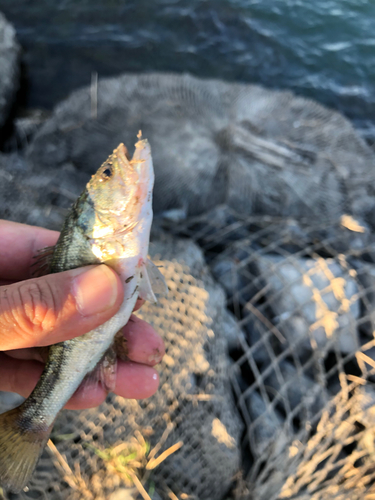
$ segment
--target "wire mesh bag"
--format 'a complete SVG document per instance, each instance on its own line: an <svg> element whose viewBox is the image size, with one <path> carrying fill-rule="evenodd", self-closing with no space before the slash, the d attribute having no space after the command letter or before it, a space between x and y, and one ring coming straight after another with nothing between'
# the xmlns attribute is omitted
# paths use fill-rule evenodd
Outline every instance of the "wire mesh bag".
<svg viewBox="0 0 375 500"><path fill-rule="evenodd" d="M159 444L162 452L176 445L181 446L175 454L161 463L152 473L147 483L148 490L154 483L156 490L167 497L170 490L200 498L219 498L231 485L232 480L240 466L239 442L243 427L232 397L228 375L229 362L226 355L226 330L236 322L225 309L225 296L222 289L213 280L205 265L202 253L194 244L164 236L163 240L158 239L150 248L156 258L163 256L163 260L154 262L161 266L169 287L169 297L156 305L145 304L140 315L151 322L164 338L167 350L160 367L160 389L154 396L144 401L127 400L111 395L100 408L77 412L65 411L59 416L51 439L56 446L45 452L27 492L17 495L10 495L10 498L84 499L88 498L107 499L121 487L134 486L133 472L144 481L149 448ZM126 457L132 457L124 472L118 472Z"/></svg>
<svg viewBox="0 0 375 500"><path fill-rule="evenodd" d="M232 362L230 376L237 404L246 427L242 445L242 462L244 477L236 491L240 498L274 499L279 498L317 499L336 498L371 498L375 491L374 480L375 393L374 382L375 355L373 330L374 306L374 237L368 227L348 216L343 216L336 224L265 217L240 217L223 206L208 214L178 226L178 233L195 239L203 248L213 274L226 290L229 310L235 312L241 332L238 342L229 351Z"/></svg>

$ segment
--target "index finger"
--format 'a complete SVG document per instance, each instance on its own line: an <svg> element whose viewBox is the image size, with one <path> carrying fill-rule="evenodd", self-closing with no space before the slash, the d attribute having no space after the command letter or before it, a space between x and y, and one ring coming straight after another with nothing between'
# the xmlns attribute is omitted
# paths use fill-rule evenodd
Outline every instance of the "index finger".
<svg viewBox="0 0 375 500"><path fill-rule="evenodd" d="M30 226L10 221L0 220L0 279L16 281L30 278L30 267L33 262L33 258L39 249L46 247L55 245L59 236L58 232L34 226Z"/></svg>

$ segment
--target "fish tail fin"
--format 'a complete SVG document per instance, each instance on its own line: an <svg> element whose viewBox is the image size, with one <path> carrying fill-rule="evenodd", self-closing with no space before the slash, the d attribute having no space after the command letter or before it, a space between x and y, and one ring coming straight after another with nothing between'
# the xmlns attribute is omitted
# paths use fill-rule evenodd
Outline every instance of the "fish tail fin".
<svg viewBox="0 0 375 500"><path fill-rule="evenodd" d="M23 415L23 404L19 407L0 415L0 486L15 493L20 492L26 485L30 479L45 445L48 440L53 426L48 427L44 426L34 426L30 425L30 420Z"/></svg>

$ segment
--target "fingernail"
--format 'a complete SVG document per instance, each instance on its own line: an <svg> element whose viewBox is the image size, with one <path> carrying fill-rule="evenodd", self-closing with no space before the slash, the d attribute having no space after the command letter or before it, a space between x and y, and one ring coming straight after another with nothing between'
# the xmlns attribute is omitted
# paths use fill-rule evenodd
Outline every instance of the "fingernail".
<svg viewBox="0 0 375 500"><path fill-rule="evenodd" d="M149 356L148 361L149 363L154 364L158 364L161 360L163 358L163 354L157 349L156 349L153 354Z"/></svg>
<svg viewBox="0 0 375 500"><path fill-rule="evenodd" d="M78 311L84 316L88 316L104 312L113 307L116 302L118 295L118 282L113 272L105 265L100 265L78 275L73 281L73 285L72 290L75 297Z"/></svg>

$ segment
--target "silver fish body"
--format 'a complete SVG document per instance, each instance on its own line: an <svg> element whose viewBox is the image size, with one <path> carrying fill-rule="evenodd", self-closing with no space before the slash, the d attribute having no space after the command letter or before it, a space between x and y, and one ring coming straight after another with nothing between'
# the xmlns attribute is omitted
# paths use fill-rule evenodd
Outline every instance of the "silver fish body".
<svg viewBox="0 0 375 500"><path fill-rule="evenodd" d="M53 251L49 256L48 271L54 273L91 264L105 263L111 266L127 284L123 302L118 312L104 324L82 336L51 346L47 363L39 382L30 396L21 406L0 416L0 485L15 492L20 491L28 482L47 441L57 415L77 389L87 374L94 370L112 344L116 334L128 321L140 292L143 298L155 300L150 284L155 281L159 292L164 290L163 278L157 275L158 271L152 270L150 280L147 269L150 265L147 260L148 245L152 219L152 193L154 178L150 146L146 140L139 140L132 160L128 161L126 147L120 145L92 178L66 218L60 237Z"/></svg>

